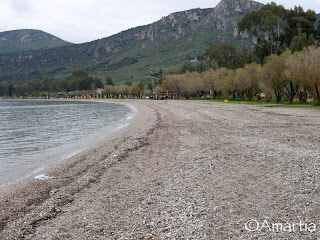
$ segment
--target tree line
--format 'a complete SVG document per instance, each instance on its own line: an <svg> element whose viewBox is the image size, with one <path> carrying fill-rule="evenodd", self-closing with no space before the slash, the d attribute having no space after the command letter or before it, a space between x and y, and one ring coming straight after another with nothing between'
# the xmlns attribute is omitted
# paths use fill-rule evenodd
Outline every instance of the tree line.
<svg viewBox="0 0 320 240"><path fill-rule="evenodd" d="M174 92L185 92L192 94L204 95L209 94L212 99L219 98L229 99L230 97L244 99L251 101L256 97L258 101L262 96L268 101L275 99L278 103L284 98L288 99L290 103L293 103L294 98L298 97L300 101L306 102L309 97L313 97L316 103L320 105L320 47L311 46L300 52L292 53L288 50L280 55L272 55L267 58L266 63L262 65L255 63L248 64L241 68L234 69L223 68L211 69L201 73L195 71L181 74L167 75L161 86L161 90L169 89Z"/></svg>
<svg viewBox="0 0 320 240"><path fill-rule="evenodd" d="M238 50L232 45L228 44L213 46L205 51L199 64L186 63L176 72L167 74L161 87L162 91L169 89L175 92L203 95L209 94L212 99L219 97L226 99L233 97L251 101L255 97L259 100L262 96L268 101L275 99L278 103L284 98L288 99L291 104L296 96L303 103L310 97L314 98L316 104L320 105L319 91L320 87L320 48L318 48L320 37L320 25L317 21L315 12L311 10L305 12L301 6L290 10L286 10L283 6L272 3L263 6L260 10L248 12L238 24L240 32L244 32L251 36L256 42L254 51Z"/></svg>
<svg viewBox="0 0 320 240"><path fill-rule="evenodd" d="M230 44L209 47L204 52L199 62L187 62L183 66L159 71L147 80L140 82L127 82L122 85L115 86L111 78L107 77L104 84L100 78L90 77L86 71L81 69L73 71L71 75L63 80L55 80L46 76L41 80L35 79L23 84L11 85L5 82L0 82L0 96L30 96L38 97L42 94L64 92L87 91L104 87L103 96L110 98L140 98L147 96L160 95L168 90L172 91L174 96L180 95L197 96L209 95L212 99L219 98L227 99L231 97L235 97L251 101L255 98L259 99L262 97L269 101L273 99L279 102L283 99L288 99L291 104L296 96L301 101L307 101L308 97L313 97L316 103L320 105L319 87L320 75L320 48L318 48L320 37L320 25L317 21L315 12L311 10L305 11L300 7L288 10L281 5L271 3L264 6L258 10L247 13L238 24L239 31L245 33L253 38L256 43L253 51L240 50Z"/></svg>
<svg viewBox="0 0 320 240"><path fill-rule="evenodd" d="M69 92L82 91L95 90L98 88L103 88L104 85L101 79L89 76L85 70L81 69L76 69L78 70L73 71L71 75L67 77L63 80L57 80L53 79L48 76L44 76L43 79L34 79L30 80L26 83L18 84L13 85L6 82L0 82L0 96L11 97L24 97L28 96L39 97L49 96L47 95L57 96L59 92Z"/></svg>

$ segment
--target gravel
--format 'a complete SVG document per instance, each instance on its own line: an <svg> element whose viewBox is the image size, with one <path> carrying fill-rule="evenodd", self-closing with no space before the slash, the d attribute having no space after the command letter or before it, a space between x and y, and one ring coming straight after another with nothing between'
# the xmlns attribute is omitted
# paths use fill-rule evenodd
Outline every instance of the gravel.
<svg viewBox="0 0 320 240"><path fill-rule="evenodd" d="M93 147L44 171L43 174L56 178L40 182L31 178L14 186L0 195L0 239L263 239L320 239L320 213L319 209L320 177L320 111L294 108L226 104L201 101L169 101L167 105L162 101L119 101L132 104L140 111L127 128L122 129ZM256 231L248 231L256 229L258 222L261 228Z"/></svg>

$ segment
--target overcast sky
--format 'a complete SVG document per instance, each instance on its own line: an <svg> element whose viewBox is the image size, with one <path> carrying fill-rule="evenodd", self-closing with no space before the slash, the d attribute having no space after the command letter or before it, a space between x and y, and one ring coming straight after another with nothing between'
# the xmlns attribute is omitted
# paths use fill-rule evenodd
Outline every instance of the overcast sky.
<svg viewBox="0 0 320 240"><path fill-rule="evenodd" d="M166 16L173 12L186 10L194 8L211 8L216 6L220 0L0 0L0 32L19 29L37 29L42 30L70 42L77 43L81 43L90 41L109 36L130 28L151 23L160 19L164 16ZM281 4L290 9L296 5L301 5L305 10L312 9L320 14L320 0L274 0L277 4ZM267 3L272 1L260 0L261 3Z"/></svg>

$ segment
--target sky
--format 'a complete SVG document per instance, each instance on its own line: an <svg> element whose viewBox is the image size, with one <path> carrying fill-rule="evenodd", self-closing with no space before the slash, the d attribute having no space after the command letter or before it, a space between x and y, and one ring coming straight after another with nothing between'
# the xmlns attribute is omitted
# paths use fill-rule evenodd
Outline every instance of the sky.
<svg viewBox="0 0 320 240"><path fill-rule="evenodd" d="M148 24L157 21L171 13L196 8L214 8L221 0L0 0L0 32L21 29L36 29L44 31L54 35L64 40L74 43L80 43L87 42L110 36L130 28ZM275 2L282 5L287 8L292 8L296 5L301 5L305 10L311 9L320 14L320 0L272 0ZM272 1L263 0L258 1L265 4Z"/></svg>

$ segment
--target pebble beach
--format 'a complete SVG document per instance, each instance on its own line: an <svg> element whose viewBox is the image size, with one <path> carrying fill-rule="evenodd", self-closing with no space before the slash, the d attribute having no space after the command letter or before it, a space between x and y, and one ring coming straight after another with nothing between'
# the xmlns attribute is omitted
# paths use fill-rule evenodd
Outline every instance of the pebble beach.
<svg viewBox="0 0 320 240"><path fill-rule="evenodd" d="M128 126L123 128L91 147L42 171L44 179L37 179L33 176L10 187L0 193L0 239L181 239L320 239L320 206L319 202L320 186L320 110L281 107L272 105L248 105L217 103L206 101L170 101L166 104L162 101L140 100L120 100L118 102L133 105L138 111Z"/></svg>

